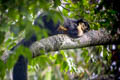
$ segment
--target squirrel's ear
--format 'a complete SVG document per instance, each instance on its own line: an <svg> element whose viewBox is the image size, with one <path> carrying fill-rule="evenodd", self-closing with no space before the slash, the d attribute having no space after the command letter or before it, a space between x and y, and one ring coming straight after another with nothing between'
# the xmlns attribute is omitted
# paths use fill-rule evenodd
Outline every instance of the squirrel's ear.
<svg viewBox="0 0 120 80"><path fill-rule="evenodd" d="M78 24L80 22L84 22L84 21L81 17L78 21Z"/></svg>
<svg viewBox="0 0 120 80"><path fill-rule="evenodd" d="M80 25L78 24L85 21L81 18L77 20L77 25Z"/></svg>

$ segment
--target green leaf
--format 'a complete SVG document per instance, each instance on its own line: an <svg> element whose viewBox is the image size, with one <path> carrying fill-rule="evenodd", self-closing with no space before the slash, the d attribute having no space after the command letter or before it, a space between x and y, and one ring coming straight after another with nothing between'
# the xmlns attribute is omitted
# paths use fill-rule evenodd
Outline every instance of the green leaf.
<svg viewBox="0 0 120 80"><path fill-rule="evenodd" d="M21 54L26 57L30 62L32 58L32 54L30 50L29 49L29 48L22 46L20 46L15 50L17 55L21 55Z"/></svg>
<svg viewBox="0 0 120 80"><path fill-rule="evenodd" d="M5 75L6 67L4 62L0 60L0 80L3 80Z"/></svg>
<svg viewBox="0 0 120 80"><path fill-rule="evenodd" d="M0 46L2 44L5 38L5 32L0 31Z"/></svg>
<svg viewBox="0 0 120 80"><path fill-rule="evenodd" d="M57 64L61 64L61 63L63 60L63 56L61 54L57 54L55 63Z"/></svg>
<svg viewBox="0 0 120 80"><path fill-rule="evenodd" d="M34 66L38 63L40 67L40 68L44 68L48 66L51 62L51 61L48 56L44 55L42 55L38 57L33 60L32 60L30 64Z"/></svg>
<svg viewBox="0 0 120 80"><path fill-rule="evenodd" d="M61 67L61 71L62 71L65 72L63 71L67 72L69 68L68 63L65 61L63 61Z"/></svg>
<svg viewBox="0 0 120 80"><path fill-rule="evenodd" d="M56 7L55 8L61 5L61 1L59 0L54 0L54 6L52 7Z"/></svg>

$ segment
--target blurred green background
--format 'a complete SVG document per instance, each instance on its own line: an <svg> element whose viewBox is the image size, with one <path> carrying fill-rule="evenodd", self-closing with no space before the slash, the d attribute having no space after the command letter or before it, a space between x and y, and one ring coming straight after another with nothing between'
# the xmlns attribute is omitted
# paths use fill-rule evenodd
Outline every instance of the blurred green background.
<svg viewBox="0 0 120 80"><path fill-rule="evenodd" d="M90 25L91 29L97 30L101 28L106 28L107 30L111 30L113 35L117 33L117 29L119 24L118 22L120 17L119 16L120 12L119 5L120 1L108 0L0 0L0 57L6 51L8 51L13 47L21 40L25 37L30 37L30 34L31 36L33 32L35 32L38 38L38 40L40 40L42 36L48 37L47 30L40 29L37 27L33 26L34 21L38 15L39 13L44 12L48 13L52 17L54 21L61 20L61 16L63 15L70 18L74 18L77 19L82 18L86 20ZM28 69L28 80L75 80L73 79L81 80L85 80L94 79L99 76L103 76L108 77L112 74L114 74L110 70L110 66L112 61L111 56L112 58L112 54L107 48L107 46L101 46L82 48L80 49L62 50L55 52L51 52L47 54L43 55L40 56L33 59L30 57L32 57L31 53L29 49L22 46L21 46L10 56L6 63L6 65L1 59L0 62L0 79L3 80L9 80L11 79L11 75L12 69L20 54L20 52L26 57L27 57L29 62ZM28 54L23 54L26 53Z"/></svg>

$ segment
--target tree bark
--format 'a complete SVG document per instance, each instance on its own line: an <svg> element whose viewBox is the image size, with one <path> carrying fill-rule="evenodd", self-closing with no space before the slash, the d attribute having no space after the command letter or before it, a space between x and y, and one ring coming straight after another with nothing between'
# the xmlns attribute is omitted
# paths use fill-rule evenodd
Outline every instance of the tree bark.
<svg viewBox="0 0 120 80"><path fill-rule="evenodd" d="M81 48L86 47L100 45L116 44L120 44L120 39L119 35L114 35L114 36L109 33L108 32L108 31L104 29L99 29L101 30L92 30L86 33L82 36L78 38L73 38L68 36L64 34L60 34L46 38L39 41L34 42L30 47L30 49L32 52L33 57L35 57L41 55L41 50L45 52L54 51L60 50L71 49Z"/></svg>
<svg viewBox="0 0 120 80"><path fill-rule="evenodd" d="M120 39L119 35L111 35L108 31L104 29L99 29L101 30L91 30L80 37L78 38L74 38L67 36L69 35L64 34L60 34L56 35L46 38L40 40L35 42L29 47L32 53L33 57L35 57L40 56L42 51L46 52L55 51L62 50L71 49L80 48L92 46L101 45L119 44L120 44ZM9 53L8 51L7 54L2 54L4 55L0 58L4 61L6 61L10 54Z"/></svg>

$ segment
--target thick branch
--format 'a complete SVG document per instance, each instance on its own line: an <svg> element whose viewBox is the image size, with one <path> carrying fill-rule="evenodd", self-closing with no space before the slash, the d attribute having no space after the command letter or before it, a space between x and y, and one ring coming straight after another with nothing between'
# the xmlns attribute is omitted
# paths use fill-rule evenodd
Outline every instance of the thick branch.
<svg viewBox="0 0 120 80"><path fill-rule="evenodd" d="M56 35L43 39L39 41L34 42L30 47L30 49L32 52L33 57L35 57L41 55L42 50L43 51L47 52L52 51L63 50L68 49L72 49L86 47L100 45L118 44L120 44L120 39L118 35L113 36L113 35L110 34L105 30L102 29L97 31L93 30L92 30L86 33L82 36L78 38L73 38L68 36L64 34L60 34ZM5 52L1 58L1 60L3 60L5 62L7 60L10 55L11 53L12 55L11 51L6 51L8 52Z"/></svg>
<svg viewBox="0 0 120 80"><path fill-rule="evenodd" d="M103 30L97 30L99 31L92 30L87 33L86 33L82 36L78 38L72 38L66 35L62 34L57 35L46 38L39 41L37 41L30 46L30 50L32 51L33 55L33 57L39 56L41 53L41 49L42 51L44 50L45 52L54 51L66 49L72 49L85 47L92 46L101 45L114 44L112 43L117 44L119 44L120 42L119 36L115 35L117 36L114 36L110 35L107 31L102 29Z"/></svg>

